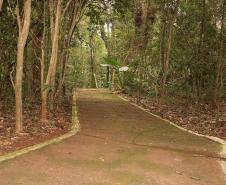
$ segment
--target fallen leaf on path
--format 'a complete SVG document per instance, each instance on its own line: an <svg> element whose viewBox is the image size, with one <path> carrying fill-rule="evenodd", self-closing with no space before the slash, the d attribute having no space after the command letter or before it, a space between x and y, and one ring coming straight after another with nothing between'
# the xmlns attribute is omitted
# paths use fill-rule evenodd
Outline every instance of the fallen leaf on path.
<svg viewBox="0 0 226 185"><path fill-rule="evenodd" d="M102 157L100 157L99 160L103 162L106 160Z"/></svg>
<svg viewBox="0 0 226 185"><path fill-rule="evenodd" d="M176 174L181 175L183 175L183 173L179 171L176 171Z"/></svg>
<svg viewBox="0 0 226 185"><path fill-rule="evenodd" d="M193 157L203 157L205 155L195 154L194 153Z"/></svg>
<svg viewBox="0 0 226 185"><path fill-rule="evenodd" d="M194 180L198 180L197 181L201 179L199 177L191 176L190 178Z"/></svg>

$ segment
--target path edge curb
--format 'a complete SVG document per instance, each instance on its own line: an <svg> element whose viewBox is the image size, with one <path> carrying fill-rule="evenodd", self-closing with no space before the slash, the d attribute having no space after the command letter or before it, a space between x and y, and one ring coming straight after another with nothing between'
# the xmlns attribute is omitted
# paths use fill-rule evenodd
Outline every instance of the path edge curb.
<svg viewBox="0 0 226 185"><path fill-rule="evenodd" d="M177 128L181 130L197 136L202 137L203 137L217 143L222 145L222 150L221 154L224 158L226 155L226 141L217 137L211 136L200 134L196 132L192 131L188 129L186 129L178 125L167 119L163 118L162 117L155 114L151 112L147 109L143 108L143 107L136 104L132 102L128 99L124 97L121 95L117 95L119 98L125 101L138 108L155 117L164 121Z"/></svg>
<svg viewBox="0 0 226 185"><path fill-rule="evenodd" d="M226 157L226 141L217 137L211 136L200 134L196 132L192 131L188 129L182 128L184 127L179 126L171 121L155 114L151 112L147 109L143 108L143 107L136 104L132 102L127 98L126 98L121 95L117 95L119 98L132 105L136 107L153 116L168 123L173 126L181 130L197 136L205 138L217 143L221 145L222 149L221 153L219 154L223 157ZM226 162L224 162L218 161L218 162L222 169L224 174L226 175Z"/></svg>
<svg viewBox="0 0 226 185"><path fill-rule="evenodd" d="M77 134L79 131L80 130L77 107L76 102L76 93L77 92L73 91L73 95L72 100L73 101L72 108L72 114L71 127L69 131L65 134L47 141L27 147L23 149L18 150L7 154L0 156L0 163L10 160L28 153L32 151L35 151L45 147L53 144L58 143L71 137Z"/></svg>

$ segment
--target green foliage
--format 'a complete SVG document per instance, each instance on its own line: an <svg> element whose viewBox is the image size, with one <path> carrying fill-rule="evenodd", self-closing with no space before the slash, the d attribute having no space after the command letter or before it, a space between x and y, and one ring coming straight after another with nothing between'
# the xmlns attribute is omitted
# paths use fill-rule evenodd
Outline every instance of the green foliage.
<svg viewBox="0 0 226 185"><path fill-rule="evenodd" d="M17 38L18 32L16 28L17 28L17 22L15 18L16 17L13 17L11 12L8 6L9 6L8 2L4 1L2 12L0 16L0 89L0 97L3 96L12 96L13 92L13 89L10 80L10 72L14 70L16 62L16 54ZM11 6L13 6L13 3L11 3Z"/></svg>
<svg viewBox="0 0 226 185"><path fill-rule="evenodd" d="M97 81L99 87L103 87L107 80L107 67L101 67L101 64L110 66L110 73L114 70L117 77L114 81L114 85L126 90L131 94L138 92L144 95L153 96L158 96L163 72L160 56L161 50L160 45L160 41L163 34L162 29L163 23L168 22L170 11L174 11L176 0L155 0L151 1L152 7L155 13L155 21L146 34L150 34L147 45L142 51L138 48L141 42L135 23L136 9L137 2L125 0L95 0L88 2L83 16L76 27L74 35L70 43L70 55L66 70L66 82L69 88L76 86L83 87L89 87L90 82L91 64L90 54L91 48L94 50L94 68ZM221 21L223 0L214 0L210 1L180 1L177 17L173 25L172 49L170 53L170 61L166 85L166 94L169 96L175 96L195 100L202 100L209 101L213 98L219 49L220 30L219 23ZM15 15L15 5L16 1L4 1L3 11L0 17L0 82L1 92L9 90L13 92L10 80L10 72L13 76L16 62L16 51L18 31L17 26L17 21ZM40 52L40 40L43 29L42 15L39 13L43 6L42 2L33 1L32 6L32 21L31 26L32 34L29 35L28 43L26 47L26 62L24 80L28 81L27 76L29 69L29 64L35 64L33 73L40 71L35 68L40 68L39 62ZM47 29L45 50L46 54L45 60L49 61L49 57L51 53L50 20L46 20ZM222 97L225 98L226 74L225 61L221 76L222 92ZM32 38L34 30L36 31L37 41L34 47L32 45ZM130 69L126 72L120 72L120 68L127 65ZM32 52L33 48L36 48L33 58L38 57L33 60L27 52ZM223 44L223 48L226 48L225 30L224 29ZM66 24L62 23L61 32L67 29ZM65 48L59 47L59 57ZM93 45L90 44L90 37L93 37ZM66 5L67 1L62 1L62 7ZM110 25L111 32L105 26ZM61 45L63 41L63 36L59 41ZM102 32L104 32L106 38L103 38ZM24 1L19 1L21 6ZM63 21L69 21L68 17ZM48 67L48 61L44 67ZM59 74L61 69L57 69ZM108 79L108 83L113 79ZM168 10L164 7L170 7ZM110 78L114 74L110 74Z"/></svg>
<svg viewBox="0 0 226 185"><path fill-rule="evenodd" d="M80 68L77 62L75 61L73 65L72 64L68 64L67 66L69 74L69 79L68 77L66 82L68 86L68 87L73 88L75 88L76 87L79 80L80 72L79 73L80 69Z"/></svg>
<svg viewBox="0 0 226 185"><path fill-rule="evenodd" d="M120 66L121 66L119 61L117 61L117 60L110 57L105 57L103 58L104 60L103 64L105 64L113 67L118 70L119 70Z"/></svg>

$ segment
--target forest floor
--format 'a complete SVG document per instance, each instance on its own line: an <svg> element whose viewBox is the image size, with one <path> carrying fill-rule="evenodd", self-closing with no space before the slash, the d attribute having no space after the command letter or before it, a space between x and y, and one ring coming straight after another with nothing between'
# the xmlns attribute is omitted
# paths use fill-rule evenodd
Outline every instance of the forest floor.
<svg viewBox="0 0 226 185"><path fill-rule="evenodd" d="M31 104L25 104L24 109L24 132L21 134L15 134L15 114L13 110L13 106L9 103L5 106L1 105L0 114L0 155L30 146L36 144L43 142L50 139L55 138L67 132L70 125L71 119L71 105L69 102L65 102L59 107L58 107L48 115L48 123L42 123L40 120L40 106L36 101ZM0 104L4 104L0 100Z"/></svg>
<svg viewBox="0 0 226 185"><path fill-rule="evenodd" d="M74 184L79 185L225 185L226 177L221 167L225 164L226 159L220 158L221 145L204 138L193 135L176 128L161 120L122 100L108 91L102 90L79 90L77 102L78 107L81 130L78 134L64 141L27 154L17 158L0 164L0 185L70 185Z"/></svg>
<svg viewBox="0 0 226 185"><path fill-rule="evenodd" d="M201 134L213 136L221 138L226 140L226 102L221 102L219 105L219 110L216 115L216 110L213 109L212 105L203 103L182 103L176 98L172 97L170 101L163 104L158 112L156 101L150 98L146 98L144 97L139 100L134 96L128 96L122 93L122 96L129 100L129 101L138 105L161 117L171 121L176 124L184 128L195 132Z"/></svg>

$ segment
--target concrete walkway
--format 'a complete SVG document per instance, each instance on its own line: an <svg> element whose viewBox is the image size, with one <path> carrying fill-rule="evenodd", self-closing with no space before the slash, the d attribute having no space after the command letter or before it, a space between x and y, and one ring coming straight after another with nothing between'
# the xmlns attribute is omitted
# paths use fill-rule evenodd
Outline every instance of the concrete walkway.
<svg viewBox="0 0 226 185"><path fill-rule="evenodd" d="M0 185L226 185L226 178L220 165L218 155L221 149L221 146L209 140L189 134L176 128L153 116L135 107L104 90L80 90L78 93L78 100L79 116L81 127L81 132L75 136L61 143L55 144L39 150L0 164Z"/></svg>

